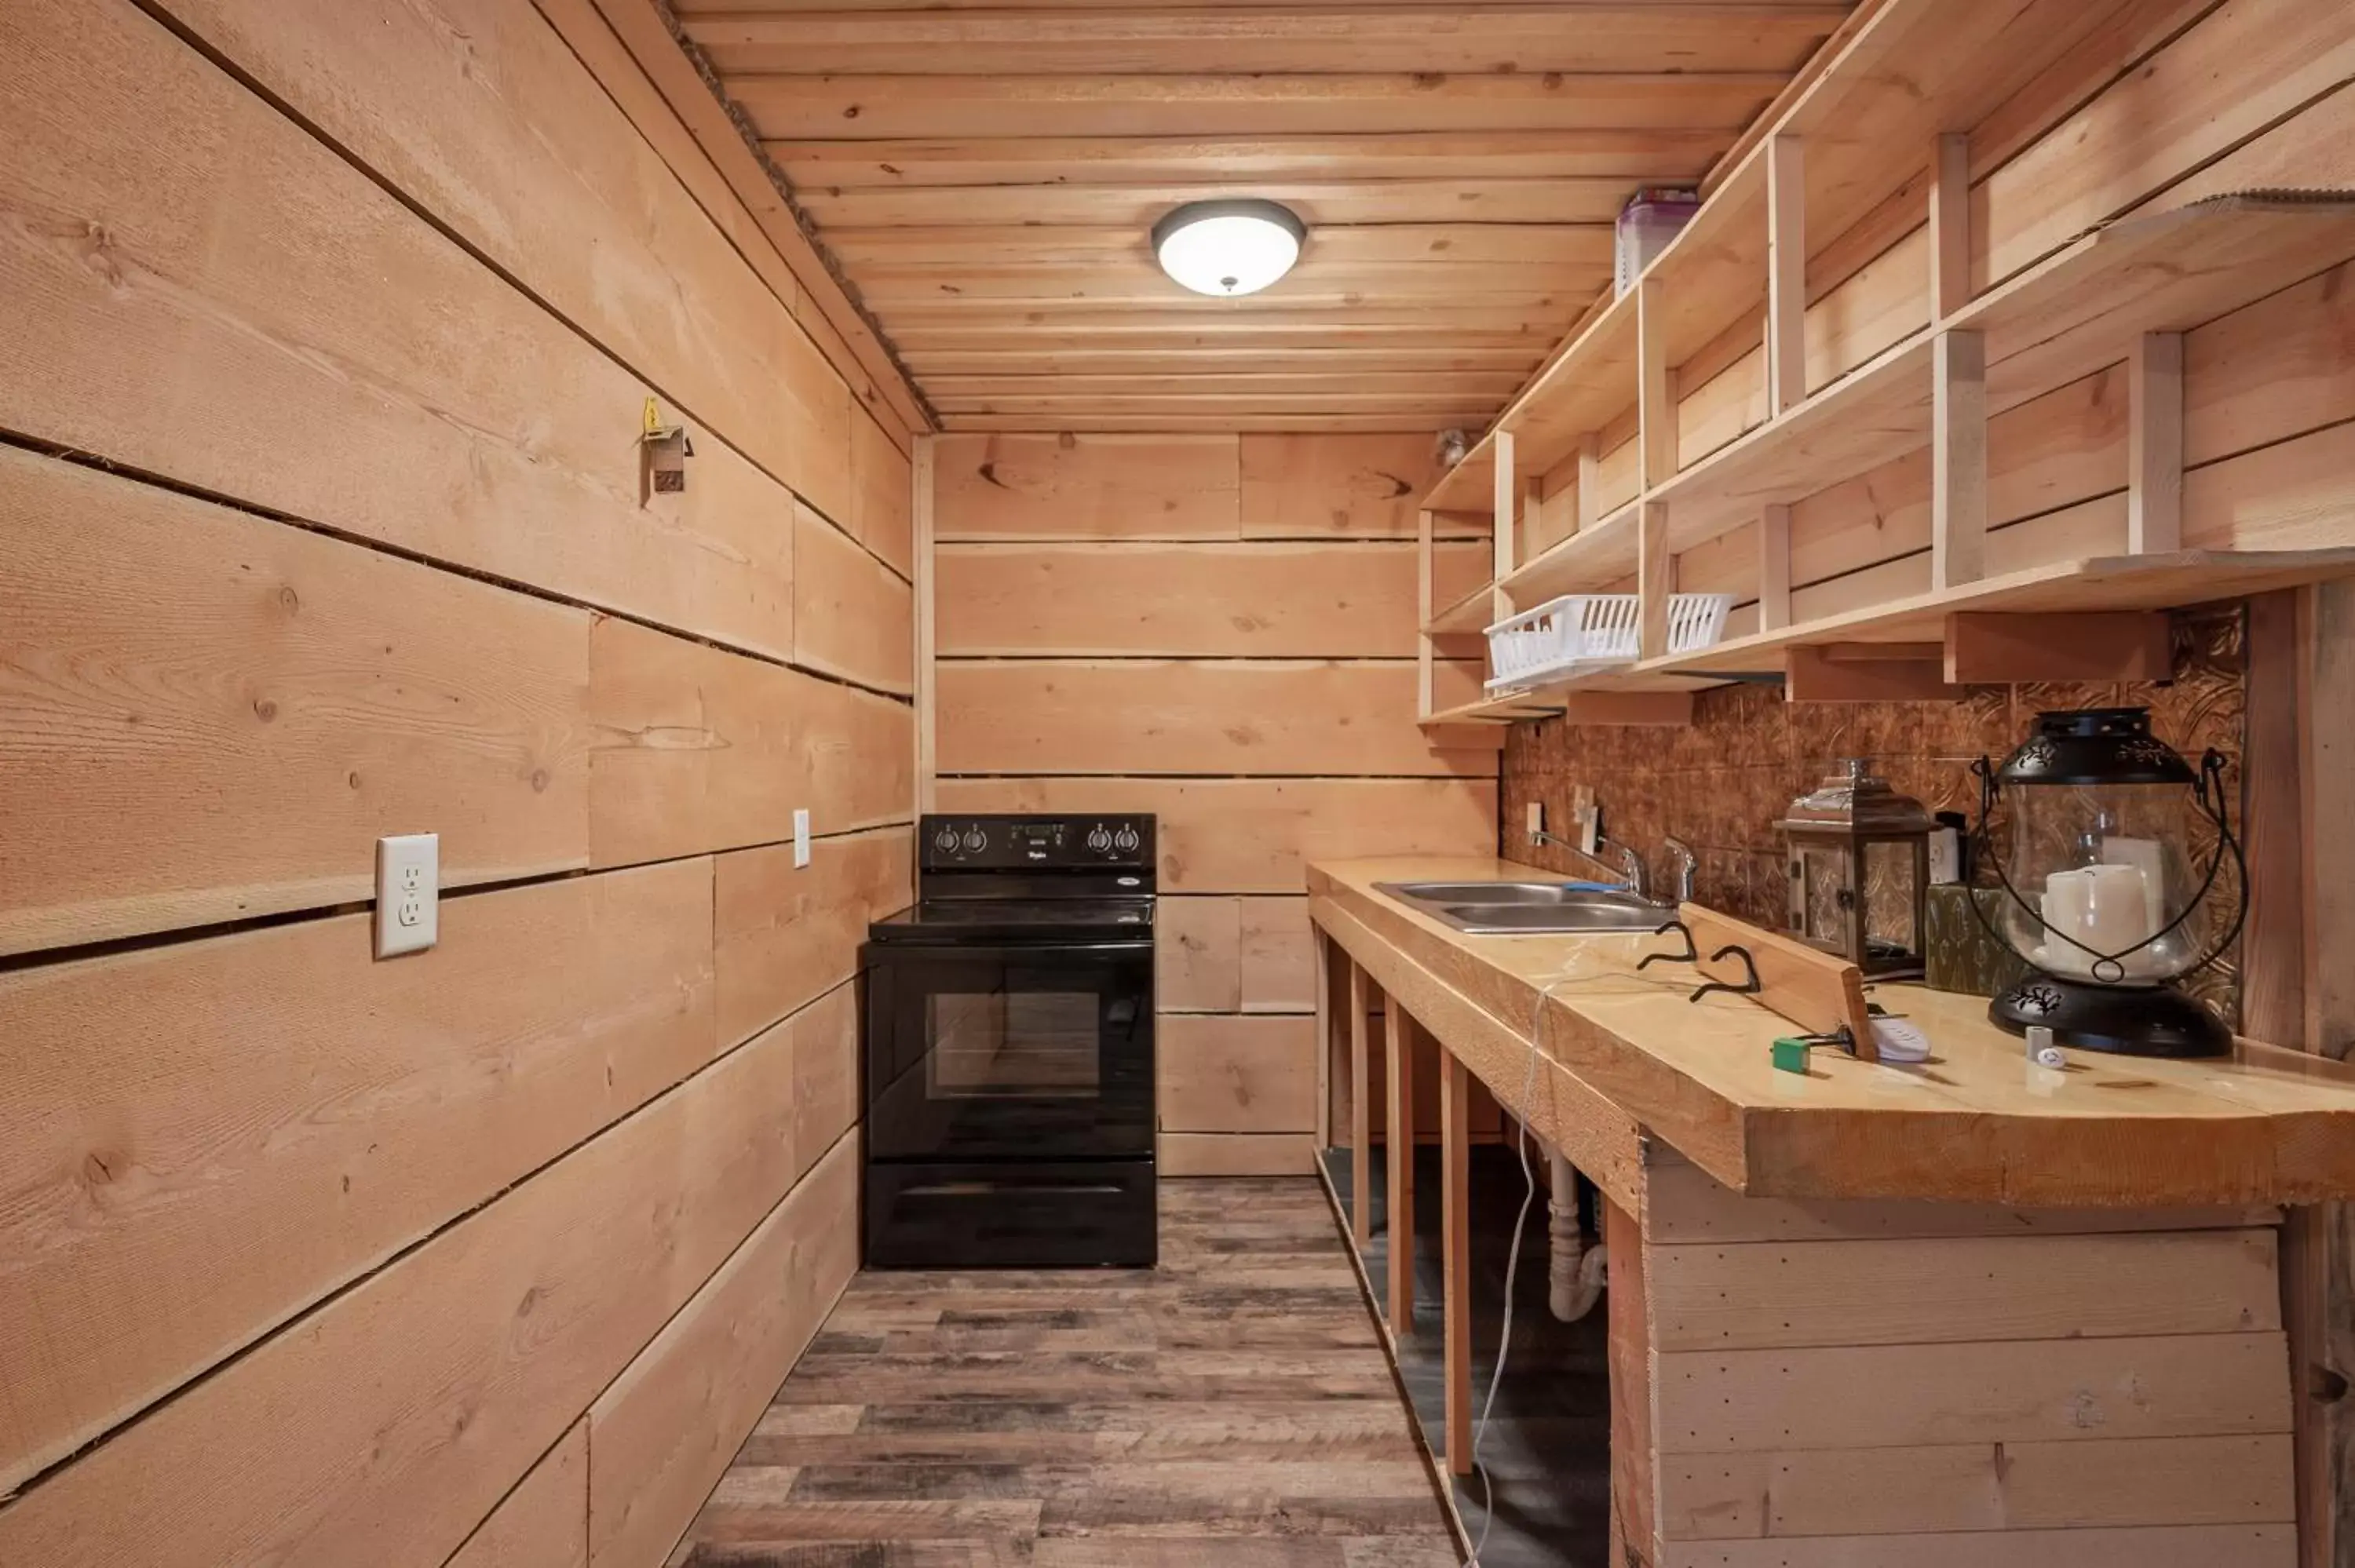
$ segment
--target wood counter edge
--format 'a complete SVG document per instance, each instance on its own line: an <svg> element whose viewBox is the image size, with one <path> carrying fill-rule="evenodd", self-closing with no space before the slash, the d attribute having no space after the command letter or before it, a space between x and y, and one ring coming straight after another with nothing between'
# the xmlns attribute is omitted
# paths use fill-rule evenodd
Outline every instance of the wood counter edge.
<svg viewBox="0 0 2355 1568"><path fill-rule="evenodd" d="M1945 1106L1923 1108L1741 1105L1553 999L1546 1013L1545 1084L1559 1105L1532 1107L1531 1125L1630 1213L1642 1214L1646 1136L1661 1140L1736 1193L1792 1200L1905 1200L1991 1203L2020 1208L2202 1206L2311 1203L2355 1195L2355 1139L2342 1135L2347 1118L2330 1112L2245 1108L2245 1114L2191 1118L2028 1117ZM1306 868L1311 918L1471 1068L1516 1116L1529 1049L1529 1023L1505 1014L1534 1011L1534 987L1485 958L1476 943L1430 929L1418 914L1318 863ZM2300 1156L2298 1171L2285 1172L2278 1156L2286 1150Z"/></svg>

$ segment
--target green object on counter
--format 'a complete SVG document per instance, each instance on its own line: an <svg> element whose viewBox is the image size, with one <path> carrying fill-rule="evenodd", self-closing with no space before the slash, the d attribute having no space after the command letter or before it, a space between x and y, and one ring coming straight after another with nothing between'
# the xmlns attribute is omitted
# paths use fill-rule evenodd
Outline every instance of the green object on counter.
<svg viewBox="0 0 2355 1568"><path fill-rule="evenodd" d="M1798 1037L1779 1037L1772 1043L1772 1061L1774 1069L1805 1075L1809 1071L1809 1054L1813 1043Z"/></svg>

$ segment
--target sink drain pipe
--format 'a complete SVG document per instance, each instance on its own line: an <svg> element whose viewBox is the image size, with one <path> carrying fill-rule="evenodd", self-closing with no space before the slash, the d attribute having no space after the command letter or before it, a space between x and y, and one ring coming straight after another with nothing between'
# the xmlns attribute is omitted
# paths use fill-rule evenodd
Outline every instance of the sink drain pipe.
<svg viewBox="0 0 2355 1568"><path fill-rule="evenodd" d="M1586 1247L1580 1221L1575 1168L1562 1154L1549 1149L1550 1169L1549 1218L1550 1225L1549 1305L1552 1316L1563 1322L1578 1321L1593 1310L1604 1289L1608 1254L1603 1245Z"/></svg>

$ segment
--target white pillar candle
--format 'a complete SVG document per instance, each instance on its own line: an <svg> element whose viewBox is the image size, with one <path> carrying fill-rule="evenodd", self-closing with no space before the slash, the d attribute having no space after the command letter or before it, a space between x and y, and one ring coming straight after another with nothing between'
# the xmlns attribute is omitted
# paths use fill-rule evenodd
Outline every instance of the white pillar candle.
<svg viewBox="0 0 2355 1568"><path fill-rule="evenodd" d="M2078 976L2088 975L2094 957L2077 944L2084 940L2087 927L2090 889L2083 869L2054 872L2048 875L2041 909L2048 935L2041 947L2041 959L2046 968Z"/></svg>
<svg viewBox="0 0 2355 1568"><path fill-rule="evenodd" d="M2085 927L2079 939L2100 954L2117 954L2140 946L2154 934L2147 881L2139 865L2104 863L2083 870L2086 889ZM2119 960L2127 975L2147 973L2148 955L2137 953ZM2107 965L2102 965L2105 977L2116 978Z"/></svg>
<svg viewBox="0 0 2355 1568"><path fill-rule="evenodd" d="M2103 862L2137 867L2143 875L2148 911L2149 931L2155 932L2166 923L2164 909L2163 854L2158 840L2106 834L2102 841Z"/></svg>

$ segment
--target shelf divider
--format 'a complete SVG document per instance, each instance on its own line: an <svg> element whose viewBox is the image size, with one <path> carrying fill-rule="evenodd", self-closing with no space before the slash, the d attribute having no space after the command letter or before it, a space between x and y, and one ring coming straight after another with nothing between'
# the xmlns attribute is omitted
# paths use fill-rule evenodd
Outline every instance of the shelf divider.
<svg viewBox="0 0 2355 1568"><path fill-rule="evenodd" d="M1938 331L1933 344L1932 581L1934 588L1947 588L1979 577L1984 572L1987 497L1987 478L1985 338L1976 330Z"/></svg>
<svg viewBox="0 0 2355 1568"><path fill-rule="evenodd" d="M1769 416L1779 416L1804 399L1806 393L1805 331L1806 270L1804 143L1796 135L1779 132L1767 138L1767 285L1766 374Z"/></svg>
<svg viewBox="0 0 2355 1568"><path fill-rule="evenodd" d="M2170 552L2180 546L2184 442L2183 410L2184 338L2180 333L2146 333L2135 339L2128 361L2129 420L2127 549L2136 554Z"/></svg>

